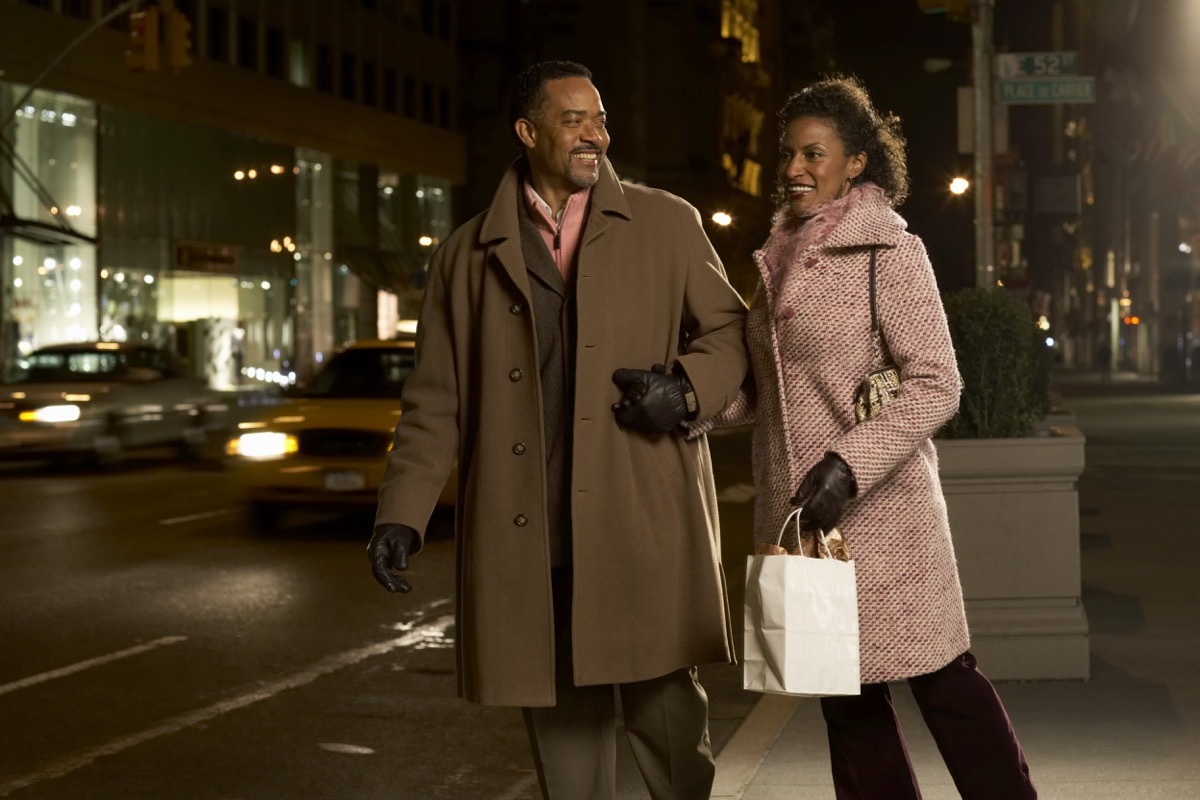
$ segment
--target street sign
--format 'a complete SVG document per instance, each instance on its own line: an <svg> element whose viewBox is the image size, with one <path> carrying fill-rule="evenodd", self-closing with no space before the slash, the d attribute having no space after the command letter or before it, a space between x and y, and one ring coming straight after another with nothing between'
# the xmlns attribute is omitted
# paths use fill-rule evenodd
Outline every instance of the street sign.
<svg viewBox="0 0 1200 800"><path fill-rule="evenodd" d="M1096 99L1095 77L1091 76L1071 76L1073 77L1003 79L999 80L996 100L1002 104L1045 104L1068 103L1093 103Z"/></svg>
<svg viewBox="0 0 1200 800"><path fill-rule="evenodd" d="M995 55L996 75L1002 79L1025 77L1048 78L1078 74L1078 53L1071 51L1059 52L1034 52L1002 53Z"/></svg>

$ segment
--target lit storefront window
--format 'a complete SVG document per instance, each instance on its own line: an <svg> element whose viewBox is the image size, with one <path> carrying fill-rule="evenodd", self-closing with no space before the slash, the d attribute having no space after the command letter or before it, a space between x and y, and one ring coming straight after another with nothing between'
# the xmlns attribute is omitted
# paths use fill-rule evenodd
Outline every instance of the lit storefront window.
<svg viewBox="0 0 1200 800"><path fill-rule="evenodd" d="M295 358L293 284L296 250L296 174L292 148L198 126L193 126L105 106L101 133L102 187L106 211L101 231L100 298L101 333L107 338L151 341L174 350L195 376L222 390L258 382L257 375L288 373Z"/></svg>
<svg viewBox="0 0 1200 800"><path fill-rule="evenodd" d="M9 363L18 355L52 343L87 340L97 336L96 299L96 105L63 93L37 90L15 111L15 119L6 132L12 147L11 158L0 158L0 183L7 191L0 195L0 212L7 222L0 234L0 280L3 284L3 326L0 330L0 362ZM0 108L8 107L26 92L24 86L0 83Z"/></svg>

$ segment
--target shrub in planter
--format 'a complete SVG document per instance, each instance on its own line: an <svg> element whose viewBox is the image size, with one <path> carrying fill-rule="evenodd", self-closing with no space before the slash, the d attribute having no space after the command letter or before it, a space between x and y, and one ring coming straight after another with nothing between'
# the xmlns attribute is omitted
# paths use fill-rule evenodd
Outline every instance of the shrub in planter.
<svg viewBox="0 0 1200 800"><path fill-rule="evenodd" d="M949 294L943 300L963 386L959 411L939 435L945 438L996 438L1029 436L1035 424L1049 409L1048 363L1043 343L1026 304L1002 289L971 288Z"/></svg>

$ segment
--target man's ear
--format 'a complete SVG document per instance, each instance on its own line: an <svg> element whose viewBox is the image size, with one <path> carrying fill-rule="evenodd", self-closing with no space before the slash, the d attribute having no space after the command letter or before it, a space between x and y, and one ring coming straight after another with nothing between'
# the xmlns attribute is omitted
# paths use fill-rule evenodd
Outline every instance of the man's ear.
<svg viewBox="0 0 1200 800"><path fill-rule="evenodd" d="M532 149L536 143L537 129L529 119L521 118L515 122L514 127L517 136L525 147Z"/></svg>

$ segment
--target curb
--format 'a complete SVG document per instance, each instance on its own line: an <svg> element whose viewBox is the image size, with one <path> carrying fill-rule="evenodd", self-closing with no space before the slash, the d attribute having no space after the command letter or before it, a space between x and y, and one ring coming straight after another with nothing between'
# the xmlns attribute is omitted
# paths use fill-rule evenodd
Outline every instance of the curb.
<svg viewBox="0 0 1200 800"><path fill-rule="evenodd" d="M716 757L716 774L711 795L712 800L740 800L749 784L755 777L779 736L792 717L800 699L788 696L764 694L754 705L729 741Z"/></svg>

